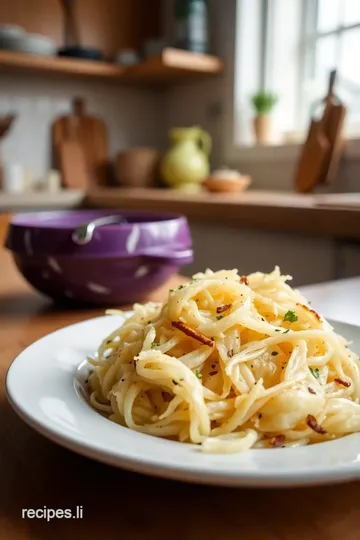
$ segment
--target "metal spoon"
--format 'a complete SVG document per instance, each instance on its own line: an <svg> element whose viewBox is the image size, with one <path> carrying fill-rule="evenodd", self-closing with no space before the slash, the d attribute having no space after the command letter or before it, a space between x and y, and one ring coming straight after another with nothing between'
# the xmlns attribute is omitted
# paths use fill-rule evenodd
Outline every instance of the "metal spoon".
<svg viewBox="0 0 360 540"><path fill-rule="evenodd" d="M81 245L86 245L92 240L94 232L96 227L102 226L121 223L127 223L127 220L123 216L119 215L108 216L102 217L86 223L79 226L73 231L72 235L72 239L76 244Z"/></svg>

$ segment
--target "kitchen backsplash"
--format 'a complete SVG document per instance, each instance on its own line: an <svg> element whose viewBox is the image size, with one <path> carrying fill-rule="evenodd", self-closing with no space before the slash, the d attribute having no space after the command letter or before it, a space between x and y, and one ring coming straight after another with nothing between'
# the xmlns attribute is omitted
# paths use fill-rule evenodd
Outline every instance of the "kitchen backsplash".
<svg viewBox="0 0 360 540"><path fill-rule="evenodd" d="M166 135L160 121L163 109L163 99L160 91L130 87L83 80L65 80L55 78L13 74L1 75L0 98L0 115L12 112L17 113L17 118L10 133L5 139L2 146L2 155L5 163L19 163L38 175L45 173L51 167L51 126L54 118L70 112L72 99L77 96L85 98L88 112L103 118L108 128L110 153L113 157L119 150L131 146L150 146L163 147Z"/></svg>

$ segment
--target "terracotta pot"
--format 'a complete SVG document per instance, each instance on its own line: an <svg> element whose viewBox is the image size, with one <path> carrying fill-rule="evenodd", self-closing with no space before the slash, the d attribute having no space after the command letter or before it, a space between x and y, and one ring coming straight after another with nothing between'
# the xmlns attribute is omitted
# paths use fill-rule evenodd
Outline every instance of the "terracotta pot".
<svg viewBox="0 0 360 540"><path fill-rule="evenodd" d="M237 179L231 178L215 178L211 177L204 181L204 185L208 191L216 193L239 193L247 189L251 182L251 178L248 176L241 176Z"/></svg>
<svg viewBox="0 0 360 540"><path fill-rule="evenodd" d="M150 148L133 148L124 151L118 154L116 160L116 182L125 187L151 187L156 184L158 169L160 154L156 149Z"/></svg>
<svg viewBox="0 0 360 540"><path fill-rule="evenodd" d="M267 115L259 115L253 118L253 123L254 131L256 142L259 144L269 144L271 141L271 136L272 120L271 116Z"/></svg>

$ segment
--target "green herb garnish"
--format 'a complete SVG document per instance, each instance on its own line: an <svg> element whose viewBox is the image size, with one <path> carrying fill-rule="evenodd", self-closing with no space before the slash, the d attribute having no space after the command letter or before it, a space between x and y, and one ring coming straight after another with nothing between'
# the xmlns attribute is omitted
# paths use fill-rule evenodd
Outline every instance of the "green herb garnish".
<svg viewBox="0 0 360 540"><path fill-rule="evenodd" d="M154 342L151 344L151 348L155 348L161 345L160 344L159 342Z"/></svg>
<svg viewBox="0 0 360 540"><path fill-rule="evenodd" d="M280 332L280 329L275 329L275 332Z"/></svg>
<svg viewBox="0 0 360 540"><path fill-rule="evenodd" d="M282 333L286 334L291 330L289 329L288 329L284 332Z"/></svg>
<svg viewBox="0 0 360 540"><path fill-rule="evenodd" d="M309 368L313 376L317 379L319 378L320 374L320 370L317 368Z"/></svg>
<svg viewBox="0 0 360 540"><path fill-rule="evenodd" d="M284 318L284 322L288 322L292 323L297 321L298 319L298 318L295 312L291 310L288 310L285 315Z"/></svg>
<svg viewBox="0 0 360 540"><path fill-rule="evenodd" d="M223 317L223 315L220 315L216 317L217 320L221 320Z"/></svg>
<svg viewBox="0 0 360 540"><path fill-rule="evenodd" d="M200 371L198 369L197 371L196 369L195 374L198 379L202 379L202 375Z"/></svg>
<svg viewBox="0 0 360 540"><path fill-rule="evenodd" d="M173 379L172 381L174 385L178 385L179 383Z"/></svg>
<svg viewBox="0 0 360 540"><path fill-rule="evenodd" d="M180 290L186 287L184 286L186 285L180 285L178 288L178 290Z"/></svg>

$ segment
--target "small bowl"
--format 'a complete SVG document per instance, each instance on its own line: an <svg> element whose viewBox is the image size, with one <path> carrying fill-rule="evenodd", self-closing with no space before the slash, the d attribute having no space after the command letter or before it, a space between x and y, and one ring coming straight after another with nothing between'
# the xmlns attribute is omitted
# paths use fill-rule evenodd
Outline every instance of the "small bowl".
<svg viewBox="0 0 360 540"><path fill-rule="evenodd" d="M25 30L22 27L14 25L6 24L1 24L0 27L0 39L3 38L7 39L6 38L10 37L10 39L13 37L20 37L26 34Z"/></svg>
<svg viewBox="0 0 360 540"><path fill-rule="evenodd" d="M39 34L8 34L10 35L0 36L0 48L20 52L45 56L53 56L56 52L56 47L54 41L47 37Z"/></svg>
<svg viewBox="0 0 360 540"><path fill-rule="evenodd" d="M82 303L102 306L123 305L143 300L149 293L162 285L184 265L192 262L193 257L190 231L185 217L177 215L155 214L120 211L103 211L79 211L49 212L15 215L10 224L5 246L12 251L18 269L31 285L39 291L56 300L69 300ZM74 230L82 224L110 215L119 215L126 219L127 223L103 226L95 229L92 240L86 246L75 243L73 237Z"/></svg>
<svg viewBox="0 0 360 540"><path fill-rule="evenodd" d="M136 65L140 63L140 57L136 50L130 49L125 49L118 51L115 56L115 64L120 66L124 66L128 67Z"/></svg>
<svg viewBox="0 0 360 540"><path fill-rule="evenodd" d="M223 177L219 178L215 177L211 177L204 181L204 185L210 192L219 193L238 193L243 191L247 189L251 182L251 178L248 176L239 176L238 178L228 177Z"/></svg>

